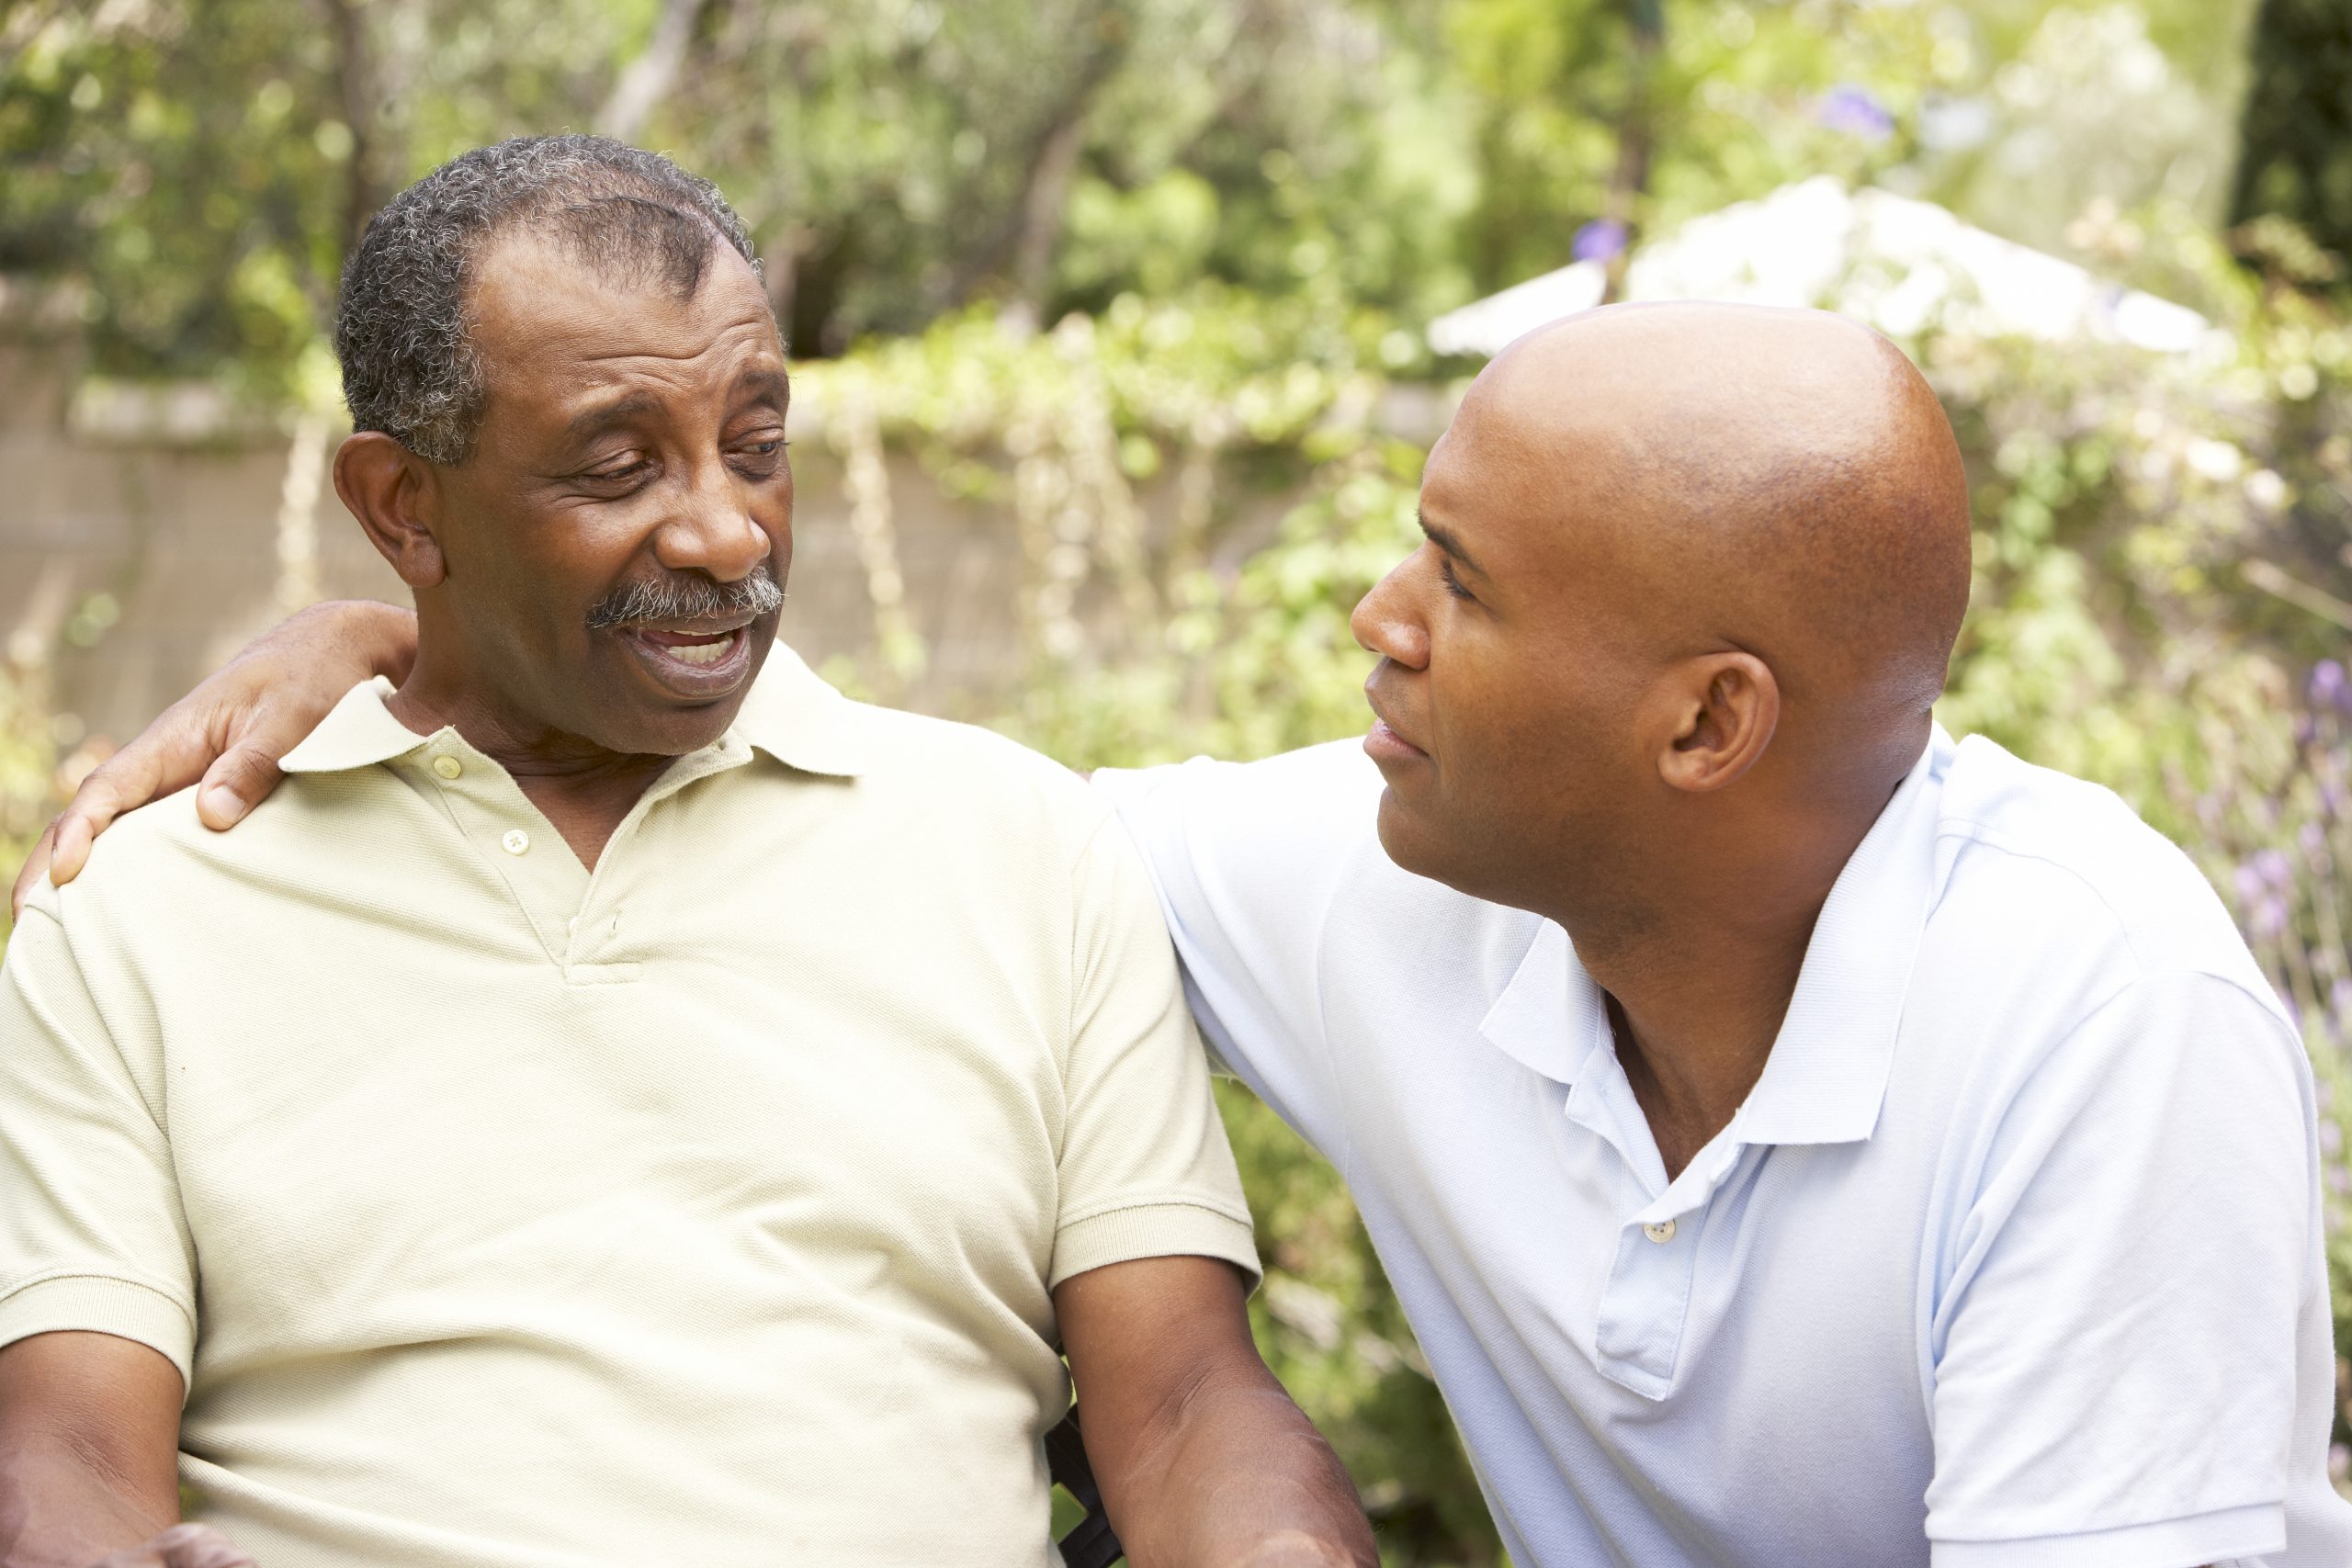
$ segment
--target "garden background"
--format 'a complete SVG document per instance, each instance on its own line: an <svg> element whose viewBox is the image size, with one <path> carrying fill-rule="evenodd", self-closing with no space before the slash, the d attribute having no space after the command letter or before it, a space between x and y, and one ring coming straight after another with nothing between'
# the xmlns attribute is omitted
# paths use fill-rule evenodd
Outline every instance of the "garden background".
<svg viewBox="0 0 2352 1568"><path fill-rule="evenodd" d="M1349 606L1411 543L1419 464L1476 358L1432 352L1428 323L1477 298L1581 258L1618 291L1683 223L1815 175L1939 204L1971 224L2086 268L2109 302L2136 288L2198 312L2193 340L2159 351L2093 328L2055 335L2013 330L1967 283L1859 256L1824 296L1890 322L1943 395L1972 465L1978 575L1942 722L2115 787L2205 865L2304 1027L2321 1086L2340 1337L2352 1346L2352 979L2344 863L2352 857L2352 9L2338 0L0 0L0 865L12 865L75 780L170 694L277 613L330 592L392 593L319 480L340 416L326 333L340 257L384 196L463 147L518 132L594 128L668 151L721 185L754 231L794 351L803 545L786 634L859 693L994 724L1077 766L1264 753L1363 727ZM1269 1359L1349 1461L1395 1565L1491 1564L1497 1549L1439 1398L1337 1180L1245 1093L1223 1090L1272 1270L1252 1309Z"/></svg>

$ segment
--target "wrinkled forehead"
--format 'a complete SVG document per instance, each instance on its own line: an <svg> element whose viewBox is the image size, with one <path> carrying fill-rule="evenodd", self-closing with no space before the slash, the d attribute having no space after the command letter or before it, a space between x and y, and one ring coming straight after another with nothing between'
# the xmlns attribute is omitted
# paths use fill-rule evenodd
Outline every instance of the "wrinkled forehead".
<svg viewBox="0 0 2352 1568"><path fill-rule="evenodd" d="M768 301L756 275L740 255L713 237L714 254L690 288L681 288L671 277L595 265L560 237L525 230L501 237L485 248L471 268L467 304L469 335L494 410L500 403L559 403L578 391L639 378L676 392L718 395L751 369L782 373L785 353Z"/></svg>

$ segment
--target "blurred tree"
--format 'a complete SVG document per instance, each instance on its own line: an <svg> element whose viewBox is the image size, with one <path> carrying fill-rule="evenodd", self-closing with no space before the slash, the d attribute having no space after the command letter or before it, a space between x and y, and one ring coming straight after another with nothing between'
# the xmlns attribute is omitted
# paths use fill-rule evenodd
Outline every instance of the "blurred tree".
<svg viewBox="0 0 2352 1568"><path fill-rule="evenodd" d="M2230 220L2242 226L2268 216L2290 220L2323 248L2339 257L2352 256L2352 10L2338 0L2265 0L2256 20L2250 60L2260 90L2247 94Z"/></svg>

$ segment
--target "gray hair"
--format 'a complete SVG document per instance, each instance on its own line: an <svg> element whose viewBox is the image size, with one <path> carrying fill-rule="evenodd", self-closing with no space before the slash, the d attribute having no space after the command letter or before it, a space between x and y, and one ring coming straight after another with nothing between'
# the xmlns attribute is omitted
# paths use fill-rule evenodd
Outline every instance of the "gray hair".
<svg viewBox="0 0 2352 1568"><path fill-rule="evenodd" d="M355 429L389 434L427 460L456 465L470 453L484 409L487 389L469 328L467 293L471 267L489 242L519 222L535 221L571 255L601 275L633 286L666 285L681 299L693 297L721 239L755 268L758 263L741 221L715 186L663 157L604 137L566 135L514 139L463 153L401 192L374 217L343 271L334 342Z"/></svg>

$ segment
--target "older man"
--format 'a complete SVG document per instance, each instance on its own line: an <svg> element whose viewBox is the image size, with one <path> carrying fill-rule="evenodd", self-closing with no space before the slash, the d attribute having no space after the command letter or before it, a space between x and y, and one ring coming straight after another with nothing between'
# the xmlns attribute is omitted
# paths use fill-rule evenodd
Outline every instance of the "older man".
<svg viewBox="0 0 2352 1568"><path fill-rule="evenodd" d="M337 341L356 432L336 456L337 491L417 598L417 645L400 682L359 683L283 762L293 780L232 840L207 835L185 797L127 822L73 887L31 900L0 976L0 1543L6 1564L332 1565L1030 1564L1054 1561L1040 1437L1067 1406L1066 1346L1110 1515L1138 1560L1203 1565L1371 1562L1371 1539L1342 1472L1256 1357L1242 1306L1250 1229L1143 869L1108 811L1058 769L986 733L854 705L770 646L791 545L784 352L740 225L712 187L647 153L566 137L485 148L437 170L379 215L345 273Z"/></svg>
<svg viewBox="0 0 2352 1568"><path fill-rule="evenodd" d="M1960 456L1931 391L1885 342L1827 315L1683 305L1595 311L1525 339L1484 372L1427 466L1426 540L1357 609L1376 720L1367 739L1241 766L1207 763L1100 778L1146 851L1203 1020L1226 1060L1343 1170L1471 1448L1514 1560L1529 1564L2177 1567L2223 1562L2333 1568L2352 1561L2352 1517L2324 1469L2334 1384L2311 1080L2298 1038L2192 865L2107 794L1937 730L1929 715L1969 592L1969 528ZM378 621L311 622L167 719L66 822L67 871L97 818L212 761L211 734L248 737L218 782L246 792L329 688L302 661L369 653Z"/></svg>

